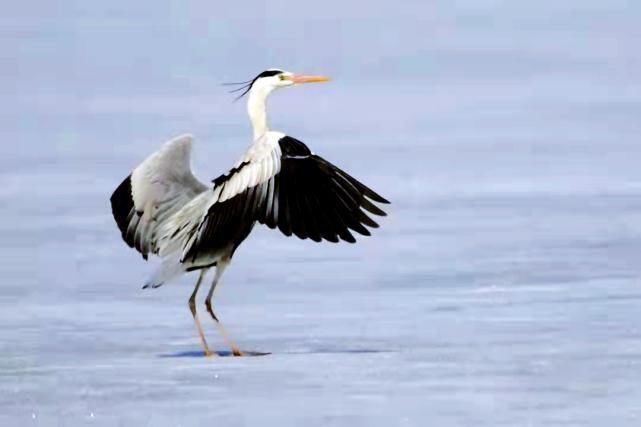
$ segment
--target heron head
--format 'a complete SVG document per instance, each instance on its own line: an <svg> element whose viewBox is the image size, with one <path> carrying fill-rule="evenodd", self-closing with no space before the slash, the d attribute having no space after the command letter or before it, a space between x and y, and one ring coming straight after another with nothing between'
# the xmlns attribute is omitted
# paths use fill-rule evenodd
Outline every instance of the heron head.
<svg viewBox="0 0 641 427"><path fill-rule="evenodd" d="M241 98L247 93L256 91L262 93L265 97L274 90L279 88L306 83L323 82L329 81L329 77L318 75L312 75L296 74L279 69L269 69L262 72L252 79L245 82L238 83L243 85L231 92L242 91L237 99Z"/></svg>

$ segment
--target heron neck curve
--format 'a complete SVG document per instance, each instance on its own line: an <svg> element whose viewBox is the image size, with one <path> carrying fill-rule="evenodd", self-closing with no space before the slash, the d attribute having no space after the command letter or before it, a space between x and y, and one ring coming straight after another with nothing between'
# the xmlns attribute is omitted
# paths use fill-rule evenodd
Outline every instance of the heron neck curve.
<svg viewBox="0 0 641 427"><path fill-rule="evenodd" d="M269 131L267 123L266 106L266 100L273 88L263 86L253 87L249 94L247 108L253 130L253 139L256 140Z"/></svg>

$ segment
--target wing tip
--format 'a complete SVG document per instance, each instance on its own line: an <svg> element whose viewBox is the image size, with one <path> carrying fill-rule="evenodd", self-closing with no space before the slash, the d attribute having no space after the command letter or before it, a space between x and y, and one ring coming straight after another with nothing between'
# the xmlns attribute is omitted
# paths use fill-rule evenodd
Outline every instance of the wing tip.
<svg viewBox="0 0 641 427"><path fill-rule="evenodd" d="M178 143L180 142L189 143L193 142L194 138L193 134L187 133L183 133L185 134L180 134L172 138L168 141L166 142L171 143Z"/></svg>
<svg viewBox="0 0 641 427"><path fill-rule="evenodd" d="M372 190L368 188L367 191L364 191L363 194L370 199L375 202L383 204L391 204L391 202L377 193Z"/></svg>

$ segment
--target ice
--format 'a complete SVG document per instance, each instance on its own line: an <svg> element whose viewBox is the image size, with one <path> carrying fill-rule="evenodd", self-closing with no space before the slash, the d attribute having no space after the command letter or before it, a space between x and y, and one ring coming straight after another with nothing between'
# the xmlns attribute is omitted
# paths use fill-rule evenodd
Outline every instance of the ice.
<svg viewBox="0 0 641 427"><path fill-rule="evenodd" d="M1 102L0 187L0 425L242 426L641 426L641 287L641 94L640 5L624 1L510 2L494 0L451 2L378 2L359 5L331 0L320 3L123 2L8 3L0 18ZM244 80L275 65L293 71L328 74L335 79L329 84L287 89L270 98L271 126L301 140L393 201L380 229L356 245L319 245L258 228L239 250L216 292L216 312L242 349L273 353L264 357L203 357L187 304L196 276L156 290L140 289L151 267L121 241L110 214L109 195L131 168L168 138L187 132L195 135L195 168L200 179L213 179L232 166L251 138L243 101L235 103L221 82ZM200 299L198 306L211 346L228 353Z"/></svg>

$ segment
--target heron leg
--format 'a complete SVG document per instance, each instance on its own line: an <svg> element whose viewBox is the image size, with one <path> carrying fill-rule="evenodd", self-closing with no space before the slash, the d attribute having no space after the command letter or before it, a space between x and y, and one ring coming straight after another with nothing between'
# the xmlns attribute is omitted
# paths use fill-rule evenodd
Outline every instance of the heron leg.
<svg viewBox="0 0 641 427"><path fill-rule="evenodd" d="M231 339L222 324L217 317L214 312L211 304L211 300L215 289L223 273L229 262L229 258L225 260L221 260L217 263L215 276L205 301L205 303L207 310L216 323L220 333L226 344L231 348L233 356L242 356L242 353L236 345Z"/></svg>
<svg viewBox="0 0 641 427"><path fill-rule="evenodd" d="M193 317L196 327L204 349L205 356L211 356L214 354L209 349L202 327L199 321L196 309L195 301L197 293L204 277L209 269L202 269L199 275L197 282L193 291L188 301L189 307Z"/></svg>

